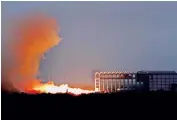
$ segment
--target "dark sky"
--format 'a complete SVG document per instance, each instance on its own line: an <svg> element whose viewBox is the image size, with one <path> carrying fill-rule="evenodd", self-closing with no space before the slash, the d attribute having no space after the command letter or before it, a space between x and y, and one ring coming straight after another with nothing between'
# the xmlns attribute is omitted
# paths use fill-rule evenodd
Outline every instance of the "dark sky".
<svg viewBox="0 0 177 120"><path fill-rule="evenodd" d="M92 75L92 70L113 71L126 71L149 70L177 70L177 2L2 2L2 24L10 17L17 16L23 13L39 10L55 17L60 26L60 35L63 39L61 43L46 54L46 59L41 62L40 71L40 77L46 82L49 75L57 83L68 83L72 85L79 84L93 84Z"/></svg>

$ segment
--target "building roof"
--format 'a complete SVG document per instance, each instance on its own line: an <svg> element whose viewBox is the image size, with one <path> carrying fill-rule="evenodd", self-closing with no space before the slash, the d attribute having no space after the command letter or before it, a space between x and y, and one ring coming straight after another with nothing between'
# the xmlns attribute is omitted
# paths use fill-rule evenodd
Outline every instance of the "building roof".
<svg viewBox="0 0 177 120"><path fill-rule="evenodd" d="M141 74L177 74L175 71L139 71L136 73Z"/></svg>

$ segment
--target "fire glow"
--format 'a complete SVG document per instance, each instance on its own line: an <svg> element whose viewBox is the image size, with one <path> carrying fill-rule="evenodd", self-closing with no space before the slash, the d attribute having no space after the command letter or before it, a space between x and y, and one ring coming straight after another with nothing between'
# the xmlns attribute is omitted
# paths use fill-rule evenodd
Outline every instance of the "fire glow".
<svg viewBox="0 0 177 120"><path fill-rule="evenodd" d="M64 84L57 86L56 84L55 86L53 82L49 82L47 83L36 85L33 86L32 90L28 90L25 92L29 93L33 93L31 94L38 93L47 93L54 94L61 93L65 93L77 95L85 94L94 93L94 91L90 90L86 90L78 88L72 88L67 85L69 84Z"/></svg>
<svg viewBox="0 0 177 120"><path fill-rule="evenodd" d="M44 54L50 50L52 48L60 43L61 39L58 33L59 32L59 28L56 22L56 20L45 15L41 14L34 14L17 19L9 25L13 25L10 27L10 31L8 31L8 36L10 36L11 43L14 43L6 47L8 51L4 57L9 56L6 58L4 58L2 63L3 67L3 75L2 73L3 82L9 83L11 84L6 84L5 89L14 88L21 92L32 93L50 93L54 94L59 93L70 93L76 95L84 94L93 93L94 91L79 89L81 88L72 88L67 85L69 84L63 84L58 86L53 83L54 82L43 83L39 82L42 80L36 78L38 75L39 68L41 59L45 58L44 57Z"/></svg>

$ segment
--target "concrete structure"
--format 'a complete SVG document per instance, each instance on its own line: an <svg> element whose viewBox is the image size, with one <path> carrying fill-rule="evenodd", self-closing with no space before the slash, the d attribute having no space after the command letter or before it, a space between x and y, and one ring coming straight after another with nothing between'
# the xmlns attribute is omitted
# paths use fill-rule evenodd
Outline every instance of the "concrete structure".
<svg viewBox="0 0 177 120"><path fill-rule="evenodd" d="M177 90L177 73L174 71L138 71L137 73L129 72L121 72L117 71L119 72L95 72L94 81L95 79L95 91L102 92L113 92L129 90L134 90L149 91L153 91L162 90L166 91Z"/></svg>

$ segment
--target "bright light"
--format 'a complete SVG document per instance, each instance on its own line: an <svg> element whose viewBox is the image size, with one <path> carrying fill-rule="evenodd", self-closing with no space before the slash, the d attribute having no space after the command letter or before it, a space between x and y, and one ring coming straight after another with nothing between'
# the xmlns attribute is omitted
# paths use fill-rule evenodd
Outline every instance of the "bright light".
<svg viewBox="0 0 177 120"><path fill-rule="evenodd" d="M55 85L53 84L55 83L49 82L51 83L47 83L34 86L32 89L40 93L50 93L54 94L59 93L70 93L76 95L85 94L94 93L95 91L90 90L86 90L79 88L72 88L67 85L69 84L63 84L59 86Z"/></svg>

